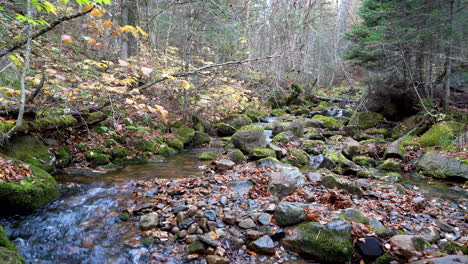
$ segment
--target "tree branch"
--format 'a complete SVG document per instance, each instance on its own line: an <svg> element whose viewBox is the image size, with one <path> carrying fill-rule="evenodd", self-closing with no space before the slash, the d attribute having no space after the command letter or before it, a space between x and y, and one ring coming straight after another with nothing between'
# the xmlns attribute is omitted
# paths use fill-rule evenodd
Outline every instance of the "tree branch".
<svg viewBox="0 0 468 264"><path fill-rule="evenodd" d="M37 95L38 95L44 84L46 79L46 75L44 73L41 77L40 83L39 84L34 91L26 100L26 104L28 104L34 100Z"/></svg>
<svg viewBox="0 0 468 264"><path fill-rule="evenodd" d="M53 22L47 27L37 32L32 35L32 40L33 40L42 35L50 31L63 22L71 20L80 17L89 13L94 9L94 7L84 12L80 12L73 15L61 17L61 18ZM8 45L0 50L0 58L1 58L7 54L23 46L27 43L27 39L23 39L15 43Z"/></svg>

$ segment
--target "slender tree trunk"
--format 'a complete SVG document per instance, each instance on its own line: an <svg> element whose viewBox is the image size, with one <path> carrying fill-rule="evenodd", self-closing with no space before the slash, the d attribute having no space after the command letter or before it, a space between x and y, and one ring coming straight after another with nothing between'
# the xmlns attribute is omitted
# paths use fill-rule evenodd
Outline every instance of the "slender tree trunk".
<svg viewBox="0 0 468 264"><path fill-rule="evenodd" d="M450 80L452 68L452 62L451 60L452 46L450 42L446 50L446 76L444 88L444 98L443 103L445 110L448 110L450 98L450 84L451 86ZM453 12L454 0L453 0L451 1L450 2L449 25L449 36L450 38L453 33Z"/></svg>

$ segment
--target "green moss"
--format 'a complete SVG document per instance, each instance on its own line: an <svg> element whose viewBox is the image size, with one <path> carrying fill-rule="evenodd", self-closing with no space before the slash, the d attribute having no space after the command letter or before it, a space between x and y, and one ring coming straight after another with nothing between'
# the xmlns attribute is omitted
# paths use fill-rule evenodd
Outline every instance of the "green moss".
<svg viewBox="0 0 468 264"><path fill-rule="evenodd" d="M347 209L343 210L336 214L340 219L345 220L352 222L361 223L367 225L369 224L369 219L363 215L360 211L352 208Z"/></svg>
<svg viewBox="0 0 468 264"><path fill-rule="evenodd" d="M384 118L381 114L373 112L356 112L352 117L349 122L349 125L353 125L357 126L361 129L367 129L378 125Z"/></svg>
<svg viewBox="0 0 468 264"><path fill-rule="evenodd" d="M56 161L57 166L62 168L67 166L69 165L71 161L71 156L67 149L63 148L59 148L58 151L55 156L57 161L57 163Z"/></svg>
<svg viewBox="0 0 468 264"><path fill-rule="evenodd" d="M168 143L168 146L179 151L183 150L184 148L184 143L180 140L173 140Z"/></svg>
<svg viewBox="0 0 468 264"><path fill-rule="evenodd" d="M225 122L230 125L237 129L241 127L252 123L253 121L247 115L243 114L235 114L237 115L232 115L226 118Z"/></svg>
<svg viewBox="0 0 468 264"><path fill-rule="evenodd" d="M386 159L382 164L378 166L379 169L387 171L391 171L396 172L401 171L401 165L400 161L399 161L395 159Z"/></svg>
<svg viewBox="0 0 468 264"><path fill-rule="evenodd" d="M280 109L273 109L270 114L271 116L276 117L282 116L286 115L286 112L284 110Z"/></svg>
<svg viewBox="0 0 468 264"><path fill-rule="evenodd" d="M276 154L274 150L266 148L256 148L251 150L250 149L249 158L252 160L256 160L268 157L271 157L276 158Z"/></svg>
<svg viewBox="0 0 468 264"><path fill-rule="evenodd" d="M365 156L357 156L353 158L353 162L358 165L367 166L374 166L376 162L375 160L369 157Z"/></svg>
<svg viewBox="0 0 468 264"><path fill-rule="evenodd" d="M1 225L0 227L0 247L4 247L13 250L17 250L16 245L8 239L8 238L5 231Z"/></svg>
<svg viewBox="0 0 468 264"><path fill-rule="evenodd" d="M460 246L451 242L446 242L440 246L442 250L446 251L450 254L454 254L458 251L463 253L464 255L468 255L468 247L464 246Z"/></svg>
<svg viewBox="0 0 468 264"><path fill-rule="evenodd" d="M357 173L357 177L362 178L371 178L372 175L370 171L366 170L359 170Z"/></svg>
<svg viewBox="0 0 468 264"><path fill-rule="evenodd" d="M16 182L0 182L0 214L21 213L29 212L46 204L59 195L58 191L56 188L57 183L53 177L45 171L37 167L31 165L30 168L33 173L33 177L23 177L23 184ZM1 156L5 158L10 158L5 156Z"/></svg>
<svg viewBox="0 0 468 264"><path fill-rule="evenodd" d="M195 146L199 146L203 144L209 143L211 138L210 137L207 133L202 132L198 131L196 131L190 142L190 145Z"/></svg>
<svg viewBox="0 0 468 264"><path fill-rule="evenodd" d="M112 148L112 153L111 155L113 159L122 158L124 158L130 155L131 154L130 151L124 148L114 148L113 150Z"/></svg>
<svg viewBox="0 0 468 264"><path fill-rule="evenodd" d="M118 143L113 139L106 139L104 142L104 146L108 147L109 148L114 146Z"/></svg>
<svg viewBox="0 0 468 264"><path fill-rule="evenodd" d="M255 122L259 122L261 117L268 115L264 112L259 110L253 109L251 109L247 111L246 114L249 118Z"/></svg>
<svg viewBox="0 0 468 264"><path fill-rule="evenodd" d="M85 153L86 160L89 161L91 166L98 166L105 165L111 162L108 155L100 153L98 153L90 151Z"/></svg>
<svg viewBox="0 0 468 264"><path fill-rule="evenodd" d="M202 253L204 252L206 248L205 244L199 241L196 241L187 246L186 250L188 254Z"/></svg>
<svg viewBox="0 0 468 264"><path fill-rule="evenodd" d="M45 170L49 172L53 171L55 167L54 161L55 157L48 149L48 148L41 143L33 136L18 136L10 140L9 144L5 148L5 154L10 157L21 160L30 164L36 166Z"/></svg>
<svg viewBox="0 0 468 264"><path fill-rule="evenodd" d="M316 115L311 119L321 121L328 129L337 130L344 126L343 125L343 124L334 118L321 115Z"/></svg>
<svg viewBox="0 0 468 264"><path fill-rule="evenodd" d="M304 149L308 149L317 148L317 147L325 145L325 142L320 140L309 140L305 141L303 145Z"/></svg>
<svg viewBox="0 0 468 264"><path fill-rule="evenodd" d="M143 239L141 240L143 241L141 241L144 246L148 248L152 245L154 244L154 239L151 237L147 237Z"/></svg>
<svg viewBox="0 0 468 264"><path fill-rule="evenodd" d="M201 153L198 157L198 159L203 160L213 160L221 156L221 153L217 152L205 152Z"/></svg>
<svg viewBox="0 0 468 264"><path fill-rule="evenodd" d="M23 258L24 257L21 257L17 251L18 250L12 250L4 247L0 247L0 262L3 264L24 264L25 262Z"/></svg>
<svg viewBox="0 0 468 264"><path fill-rule="evenodd" d="M304 166L308 164L309 164L309 155L304 151L300 149L291 149L288 154L289 154L286 159L289 164L296 166Z"/></svg>
<svg viewBox="0 0 468 264"><path fill-rule="evenodd" d="M304 88L299 84L295 83L291 85L291 89L292 88L294 92L298 93L302 93L304 92Z"/></svg>
<svg viewBox="0 0 468 264"><path fill-rule="evenodd" d="M392 260L392 256L390 254L386 253L385 254L377 258L373 263L374 264L390 264L390 263Z"/></svg>
<svg viewBox="0 0 468 264"><path fill-rule="evenodd" d="M352 162L349 160L340 152L332 151L327 149L323 151L323 154L327 156L337 164L344 168L347 168L352 166Z"/></svg>
<svg viewBox="0 0 468 264"><path fill-rule="evenodd" d="M286 132L282 132L273 137L272 141L275 142L277 142L285 144L289 142L289 140L290 136Z"/></svg>
<svg viewBox="0 0 468 264"><path fill-rule="evenodd" d="M441 146L445 146L450 145L455 136L459 133L464 130L464 124L459 122L451 121L446 122L438 123L432 126L430 130L429 130L421 136L420 141L422 147Z"/></svg>
<svg viewBox="0 0 468 264"><path fill-rule="evenodd" d="M368 129L370 130L366 130L365 132L370 135L377 135L379 134L384 135L388 134L388 130L386 129Z"/></svg>
<svg viewBox="0 0 468 264"><path fill-rule="evenodd" d="M424 250L424 248L426 241L421 237L413 237L412 239L413 245L416 250L420 251Z"/></svg>
<svg viewBox="0 0 468 264"><path fill-rule="evenodd" d="M229 159L237 164L243 163L242 162L246 159L244 154L239 149L235 149L230 153L228 157Z"/></svg>
<svg viewBox="0 0 468 264"><path fill-rule="evenodd" d="M43 130L57 128L70 127L75 125L79 122L78 121L77 119L70 115L63 115L65 116L51 117L39 118L32 122L32 126L36 129L40 131Z"/></svg>
<svg viewBox="0 0 468 264"><path fill-rule="evenodd" d="M106 119L106 114L102 112L92 112L94 113L90 113L85 119L87 123L90 123Z"/></svg>
<svg viewBox="0 0 468 264"><path fill-rule="evenodd" d="M122 221L128 221L130 219L130 215L129 212L125 211L121 212L119 215L119 219Z"/></svg>
<svg viewBox="0 0 468 264"><path fill-rule="evenodd" d="M164 145L162 146L160 146L160 147L156 152L158 155L167 156L177 153L177 151L171 147Z"/></svg>
<svg viewBox="0 0 468 264"><path fill-rule="evenodd" d="M195 130L192 128L184 127L183 127L176 129L174 132L175 135L179 136L184 143L188 143L195 134Z"/></svg>
<svg viewBox="0 0 468 264"><path fill-rule="evenodd" d="M262 132L263 133L264 131L262 127L257 125L248 125L241 127L237 132L237 133L247 131L254 130L258 130Z"/></svg>
<svg viewBox="0 0 468 264"><path fill-rule="evenodd" d="M323 101L319 103L313 110L313 111L317 111L326 110L330 108L329 104L327 102Z"/></svg>
<svg viewBox="0 0 468 264"><path fill-rule="evenodd" d="M223 141L226 142L230 142L232 139L232 137L223 137L219 139Z"/></svg>
<svg viewBox="0 0 468 264"><path fill-rule="evenodd" d="M226 123L222 122L215 124L215 127L219 136L231 136L238 130L232 126Z"/></svg>
<svg viewBox="0 0 468 264"><path fill-rule="evenodd" d="M147 140L141 139L142 140L137 140L133 145L136 149L142 151L146 151L155 152L156 150L156 146L155 142L152 142Z"/></svg>

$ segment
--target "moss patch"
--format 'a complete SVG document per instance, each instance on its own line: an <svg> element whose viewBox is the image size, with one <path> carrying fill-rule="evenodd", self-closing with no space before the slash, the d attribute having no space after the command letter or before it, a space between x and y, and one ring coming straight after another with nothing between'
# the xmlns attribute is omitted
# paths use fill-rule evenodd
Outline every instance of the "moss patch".
<svg viewBox="0 0 468 264"><path fill-rule="evenodd" d="M43 169L49 172L53 171L55 168L55 157L48 149L48 148L41 143L33 136L18 136L20 137L15 137L11 140L9 145L5 149L5 154L13 158L21 160L35 166Z"/></svg>
<svg viewBox="0 0 468 264"><path fill-rule="evenodd" d="M160 147L156 152L158 155L167 156L177 153L177 151L173 148L169 146L163 145L164 146L160 146Z"/></svg>
<svg viewBox="0 0 468 264"><path fill-rule="evenodd" d="M316 115L311 119L321 121L328 129L337 130L344 126L343 125L343 124L334 118L321 115Z"/></svg>
<svg viewBox="0 0 468 264"><path fill-rule="evenodd" d="M273 109L270 114L271 116L276 117L282 116L286 115L286 112L284 110L280 109Z"/></svg>
<svg viewBox="0 0 468 264"><path fill-rule="evenodd" d="M383 163L378 166L378 168L382 170L389 171L397 172L401 170L401 165L400 161L399 161L395 159L388 159L383 162Z"/></svg>
<svg viewBox="0 0 468 264"><path fill-rule="evenodd" d="M276 158L276 154L274 150L266 148L254 148L256 149L252 149L249 154L249 158L252 160L256 160L268 157L271 157Z"/></svg>
<svg viewBox="0 0 468 264"><path fill-rule="evenodd" d="M220 136L232 136L237 130L236 128L226 123L222 122L215 124L216 131L217 129L217 134Z"/></svg>
<svg viewBox="0 0 468 264"><path fill-rule="evenodd" d="M205 152L201 153L198 157L198 159L203 160L213 160L221 156L221 153L217 152Z"/></svg>
<svg viewBox="0 0 468 264"><path fill-rule="evenodd" d="M459 133L464 130L464 124L459 122L451 121L446 122L438 123L434 125L425 133L421 136L420 141L422 147L439 146L446 146L450 145L455 136Z"/></svg>
<svg viewBox="0 0 468 264"><path fill-rule="evenodd" d="M356 112L352 117L349 122L349 125L353 125L357 126L361 129L366 129L377 126L384 118L381 114L373 112Z"/></svg>
<svg viewBox="0 0 468 264"><path fill-rule="evenodd" d="M91 151L85 153L86 160L89 161L91 166L98 166L105 165L111 162L108 155Z"/></svg>
<svg viewBox="0 0 468 264"><path fill-rule="evenodd" d="M184 127L183 127L176 129L174 132L175 135L179 136L184 143L188 143L195 134L195 130L192 128Z"/></svg>
<svg viewBox="0 0 468 264"><path fill-rule="evenodd" d="M184 148L184 142L183 144L182 140L173 140L168 143L168 146L179 151L183 150Z"/></svg>
<svg viewBox="0 0 468 264"><path fill-rule="evenodd" d="M294 166L304 166L308 164L309 164L309 155L304 151L300 149L291 149L288 154L286 161L290 164Z"/></svg>
<svg viewBox="0 0 468 264"><path fill-rule="evenodd" d="M190 142L190 145L195 146L197 146L211 142L210 141L210 136L206 133L198 131L196 131Z"/></svg>
<svg viewBox="0 0 468 264"><path fill-rule="evenodd" d="M240 149L235 149L230 153L228 157L229 159L237 164L239 164L246 160L245 156Z"/></svg>

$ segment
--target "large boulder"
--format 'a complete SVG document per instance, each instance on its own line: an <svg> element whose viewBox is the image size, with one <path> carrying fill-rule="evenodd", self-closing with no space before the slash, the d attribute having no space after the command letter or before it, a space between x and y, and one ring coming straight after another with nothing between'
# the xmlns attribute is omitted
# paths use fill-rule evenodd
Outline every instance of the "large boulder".
<svg viewBox="0 0 468 264"><path fill-rule="evenodd" d="M420 260L409 263L411 264L464 264L468 263L468 258L467 256L459 255L449 255L451 256L447 256L435 258Z"/></svg>
<svg viewBox="0 0 468 264"><path fill-rule="evenodd" d="M303 187L305 184L305 180L303 174L299 170L299 169L294 167L282 166L279 171L270 172L268 176L269 181L268 186L268 191L272 194L279 197L283 197L288 195L292 193L297 187Z"/></svg>
<svg viewBox="0 0 468 264"><path fill-rule="evenodd" d="M366 129L377 126L384 118L381 114L373 112L356 112L351 118L349 122L349 125L354 125L361 129Z"/></svg>
<svg viewBox="0 0 468 264"><path fill-rule="evenodd" d="M286 233L289 234L282 240L285 247L300 254L312 257L315 260L321 263L344 263L350 261L353 253L353 246L350 228L335 228L315 222L306 222L288 229Z"/></svg>
<svg viewBox="0 0 468 264"><path fill-rule="evenodd" d="M384 158L386 159L391 158L404 159L406 155L406 152L404 147L402 144L401 140L396 140L387 146L387 148L384 154Z"/></svg>
<svg viewBox="0 0 468 264"><path fill-rule="evenodd" d="M25 135L12 138L7 146L5 147L3 151L6 155L15 159L21 160L44 170L50 172L54 170L56 166L56 159L54 154L44 145L35 137L30 135Z"/></svg>
<svg viewBox="0 0 468 264"><path fill-rule="evenodd" d="M226 123L237 129L250 124L253 122L247 115L243 114L235 114L237 115L228 116L230 117L226 118L225 123Z"/></svg>
<svg viewBox="0 0 468 264"><path fill-rule="evenodd" d="M186 127L182 127L177 129L174 131L174 134L178 136L184 143L185 144L190 142L195 134L195 130L192 128Z"/></svg>
<svg viewBox="0 0 468 264"><path fill-rule="evenodd" d="M343 153L347 158L351 159L355 156L359 154L359 152L362 148L362 147L359 142L351 138L347 138L344 142Z"/></svg>
<svg viewBox="0 0 468 264"><path fill-rule="evenodd" d="M337 130L344 126L343 125L340 121L339 121L333 117L329 117L321 115L316 115L311 119L314 120L318 120L322 122L326 128L330 129L331 130Z"/></svg>
<svg viewBox="0 0 468 264"><path fill-rule="evenodd" d="M403 136L409 132L419 124L422 122L422 124L411 133L418 136L419 136L429 128L430 124L429 125L430 119L428 119L423 122L422 121L426 118L422 115L415 115L405 119L391 130L391 136L394 138L399 138Z"/></svg>
<svg viewBox="0 0 468 264"><path fill-rule="evenodd" d="M305 214L304 209L300 206L294 203L288 202L281 202L276 208L273 217L278 225L283 226L289 226L297 224L302 222L305 221Z"/></svg>
<svg viewBox="0 0 468 264"><path fill-rule="evenodd" d="M282 132L291 131L293 135L298 137L302 137L304 133L304 126L302 121L298 120L294 120L294 121L288 123L284 122L279 122L275 123L273 128L272 135L274 136Z"/></svg>
<svg viewBox="0 0 468 264"><path fill-rule="evenodd" d="M46 204L59 195L58 191L56 188L57 184L54 178L44 170L32 165L27 165L21 162L2 155L0 155L0 159L3 159L3 162L12 162L19 166L26 168L28 167L32 172L32 176L23 175L22 181L18 182L8 182L4 181L0 182L0 214L5 215L17 213L27 213Z"/></svg>
<svg viewBox="0 0 468 264"><path fill-rule="evenodd" d="M222 137L226 137L231 136L237 131L237 129L230 125L226 123L222 122L221 122L217 124L216 123L215 127L218 135Z"/></svg>
<svg viewBox="0 0 468 264"><path fill-rule="evenodd" d="M421 136L420 141L422 147L441 146L446 146L450 145L452 141L456 136L462 132L465 126L464 124L459 122L453 121L444 122L438 123L434 125L426 132Z"/></svg>
<svg viewBox="0 0 468 264"><path fill-rule="evenodd" d="M266 138L263 128L259 126L249 125L250 126L245 126L239 129L232 137L232 142L236 148L240 149L243 153L249 153L252 149L259 148L263 148L267 145Z"/></svg>
<svg viewBox="0 0 468 264"><path fill-rule="evenodd" d="M417 170L428 176L439 178L450 178L464 180L468 180L468 168L467 164L455 158L450 156L437 153L429 153L431 154L426 154L417 162L416 166Z"/></svg>

